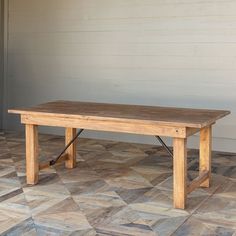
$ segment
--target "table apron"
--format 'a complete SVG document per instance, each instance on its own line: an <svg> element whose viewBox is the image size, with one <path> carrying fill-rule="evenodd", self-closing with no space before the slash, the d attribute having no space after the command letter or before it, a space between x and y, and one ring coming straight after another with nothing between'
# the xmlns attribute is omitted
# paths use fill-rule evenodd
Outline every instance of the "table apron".
<svg viewBox="0 0 236 236"><path fill-rule="evenodd" d="M169 137L180 138L185 138L199 131L198 129L192 128L171 126L161 125L149 122L144 122L140 121L136 122L132 121L128 122L120 121L116 121L108 119L107 120L93 119L87 119L68 117L63 117L43 115L35 115L21 114L21 123L25 124L29 124L46 126L63 127L67 127L83 129L102 131L106 131L127 133L149 135L157 135Z"/></svg>

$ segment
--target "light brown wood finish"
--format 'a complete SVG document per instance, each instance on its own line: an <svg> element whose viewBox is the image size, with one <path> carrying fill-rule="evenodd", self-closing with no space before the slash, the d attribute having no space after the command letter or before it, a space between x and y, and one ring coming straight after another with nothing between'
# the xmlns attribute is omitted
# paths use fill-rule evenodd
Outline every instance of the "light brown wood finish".
<svg viewBox="0 0 236 236"><path fill-rule="evenodd" d="M199 165L199 171L201 176L202 172L207 171L209 172L208 178L199 186L204 187L208 187L210 186L211 172L211 161L212 143L212 126L208 126L201 129L200 134L200 149L199 156L200 154Z"/></svg>
<svg viewBox="0 0 236 236"><path fill-rule="evenodd" d="M196 128L186 128L186 137L193 135L199 132L200 129Z"/></svg>
<svg viewBox="0 0 236 236"><path fill-rule="evenodd" d="M73 118L85 120L106 121L113 120L111 121L130 122L148 122L149 125L156 125L184 127L201 128L213 123L218 119L230 113L229 111L219 110L200 109L180 108L167 107L149 106L128 105L120 104L112 104L96 103L84 102L62 101L54 101L29 108L15 109L10 109L9 112L12 113L32 115L41 115L55 118L59 117L67 119L69 118Z"/></svg>
<svg viewBox="0 0 236 236"><path fill-rule="evenodd" d="M187 192L186 184L187 170L187 139L179 138L174 138L173 143L173 149L174 153L173 162L173 191L174 207L184 209L185 207Z"/></svg>
<svg viewBox="0 0 236 236"><path fill-rule="evenodd" d="M185 127L165 126L151 123L147 121L130 121L130 120L126 122L122 121L105 120L99 120L83 118L78 118L70 117L66 118L60 117L55 117L44 115L27 115L23 114L21 117L21 122L24 124L34 124L52 126L68 127L68 128L72 126L77 128L81 128L89 130L109 131L118 132L131 133L135 134L156 135L174 137L181 137L183 138L187 136L187 131Z"/></svg>
<svg viewBox="0 0 236 236"><path fill-rule="evenodd" d="M187 191L188 195L190 193L200 186L201 186L202 183L208 179L209 179L209 171L202 171L199 176L194 179L187 187Z"/></svg>
<svg viewBox="0 0 236 236"><path fill-rule="evenodd" d="M26 132L26 170L27 180L27 184L36 184L38 181L39 164L38 163L38 132L37 127L36 125L26 124L25 130Z"/></svg>
<svg viewBox="0 0 236 236"><path fill-rule="evenodd" d="M11 113L17 113L21 114L21 122L26 125L27 173L27 183L34 184L38 182L38 148L37 125L66 127L65 140L66 145L75 137L77 128L106 131L111 131L150 135L168 136L174 138L173 146L174 146L174 161L173 187L174 207L184 209L185 207L187 194L200 186L205 187L209 187L211 167L211 126L219 119L230 113L230 111L198 109L176 108L145 106L129 105L94 103L63 101L56 101L43 104L31 108L13 109L8 111ZM199 132L200 130L200 159L199 176L188 185L186 185L187 167L187 137ZM68 148L65 157L60 160L66 160L66 168L74 168L76 164L76 142ZM40 169L49 166L48 163L40 164Z"/></svg>
<svg viewBox="0 0 236 236"><path fill-rule="evenodd" d="M74 168L76 165L76 148L77 140L74 141L69 147L66 152L68 155L68 157L65 163L66 168ZM65 133L65 145L67 145L76 135L76 129L74 128L66 128Z"/></svg>

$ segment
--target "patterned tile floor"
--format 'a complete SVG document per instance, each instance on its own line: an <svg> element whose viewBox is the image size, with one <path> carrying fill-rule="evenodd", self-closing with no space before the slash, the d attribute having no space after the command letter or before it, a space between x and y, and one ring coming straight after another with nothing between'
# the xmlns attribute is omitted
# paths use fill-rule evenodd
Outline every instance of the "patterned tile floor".
<svg viewBox="0 0 236 236"><path fill-rule="evenodd" d="M40 172L40 180L38 186L27 186L25 182L25 160L24 135L17 133L0 133L0 235L84 235L89 236L126 235L143 236L159 235L163 236L168 235L223 235L227 236L236 235L236 154L213 152L213 178L212 187L208 189L198 189L188 196L188 205L186 210L177 210L172 208L172 160L161 147L156 146L86 139L80 139L78 147L78 163L77 168L70 170L65 169L63 164L54 167ZM52 158L63 148L64 141L62 137L50 135L40 135L40 160ZM194 150L188 150L188 162L190 177L196 176L198 163L198 152Z"/></svg>

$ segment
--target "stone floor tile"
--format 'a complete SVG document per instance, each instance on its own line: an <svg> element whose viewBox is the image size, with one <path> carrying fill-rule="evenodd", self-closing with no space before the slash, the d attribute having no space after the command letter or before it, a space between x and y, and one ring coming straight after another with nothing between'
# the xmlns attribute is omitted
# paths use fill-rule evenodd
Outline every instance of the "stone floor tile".
<svg viewBox="0 0 236 236"><path fill-rule="evenodd" d="M0 132L0 235L41 235L79 235L83 236L126 235L144 236L153 235L169 236L174 235L203 235L232 235L236 236L236 168L235 163L236 153L213 152L212 165L213 174L210 188L199 188L188 195L187 208L183 210L177 210L172 207L173 196L172 159L163 148L157 145L135 144L93 139L80 139L77 148L77 167L73 169L68 169L62 164L40 171L39 183L33 187L26 184L25 167L25 146L24 133L6 132ZM64 147L64 138L60 136L40 134L40 161L48 161L56 157ZM198 176L198 150L188 149L188 182Z"/></svg>

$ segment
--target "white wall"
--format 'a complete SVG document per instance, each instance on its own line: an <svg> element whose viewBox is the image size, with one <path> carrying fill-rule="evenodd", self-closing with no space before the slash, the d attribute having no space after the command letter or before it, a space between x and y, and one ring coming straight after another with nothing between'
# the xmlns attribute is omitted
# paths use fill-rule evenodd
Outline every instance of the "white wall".
<svg viewBox="0 0 236 236"><path fill-rule="evenodd" d="M65 99L90 101L187 107L227 109L232 110L232 115L219 122L214 130L215 144L214 148L218 150L225 150L236 151L236 17L236 0L210 0L204 1L194 0L48 0L9 0L7 88L6 102L8 107L26 106L56 99ZM86 135L104 137L120 138L130 141L151 142L155 140L151 137L90 133ZM5 115L4 125L6 129L19 129L19 119L11 115ZM194 138L191 142L196 145Z"/></svg>

